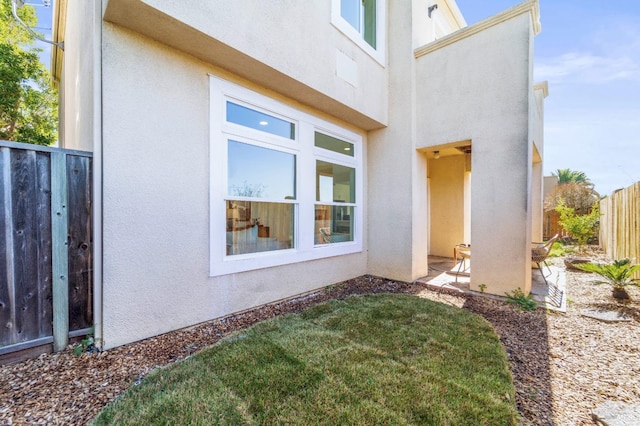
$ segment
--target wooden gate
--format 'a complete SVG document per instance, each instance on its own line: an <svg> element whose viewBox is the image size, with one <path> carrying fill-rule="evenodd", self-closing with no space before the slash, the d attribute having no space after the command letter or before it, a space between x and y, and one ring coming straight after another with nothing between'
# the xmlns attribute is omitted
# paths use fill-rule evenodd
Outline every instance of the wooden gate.
<svg viewBox="0 0 640 426"><path fill-rule="evenodd" d="M60 350L66 346L69 337L84 335L90 332L93 323L92 194L92 153L26 144L0 141L0 356L14 352L44 346Z"/></svg>

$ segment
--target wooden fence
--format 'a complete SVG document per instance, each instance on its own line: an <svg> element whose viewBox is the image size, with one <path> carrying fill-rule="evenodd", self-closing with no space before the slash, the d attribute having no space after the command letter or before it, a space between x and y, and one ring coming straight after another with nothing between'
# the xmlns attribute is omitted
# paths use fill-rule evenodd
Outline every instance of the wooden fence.
<svg viewBox="0 0 640 426"><path fill-rule="evenodd" d="M562 237L567 234L559 223L560 216L559 213L554 210L544 211L543 224L543 237L545 241L551 238L557 234Z"/></svg>
<svg viewBox="0 0 640 426"><path fill-rule="evenodd" d="M630 258L635 259L635 263L640 263L640 181L624 189L615 192L610 196L603 199L600 203L601 218L600 223L600 245L609 256L614 259ZM636 273L636 278L640 278L640 273Z"/></svg>
<svg viewBox="0 0 640 426"><path fill-rule="evenodd" d="M88 334L93 323L92 238L92 200L91 187L92 153L0 141L0 356L14 352L53 344L53 350L62 350L70 337Z"/></svg>

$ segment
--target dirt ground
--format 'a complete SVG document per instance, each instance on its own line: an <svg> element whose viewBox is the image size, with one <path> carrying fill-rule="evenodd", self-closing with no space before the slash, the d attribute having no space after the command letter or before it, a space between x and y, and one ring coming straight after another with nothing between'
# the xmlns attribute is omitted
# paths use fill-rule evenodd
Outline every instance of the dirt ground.
<svg viewBox="0 0 640 426"><path fill-rule="evenodd" d="M548 312L542 309L531 312L522 311L504 302L476 296L453 296L438 293L417 285L364 276L300 297L263 307L103 352L75 356L71 349L57 354L44 354L37 358L16 364L0 366L0 424L84 424L91 420L103 407L155 368L180 360L217 341L227 333L283 313L298 312L316 303L355 294L390 292L405 292L463 308L483 316L494 326L509 358L516 389L516 404L524 425L592 425L591 411L606 400L640 404L640 289L631 289L633 301L626 303L614 302L609 287L593 285L594 276L587 273L567 271L567 289L568 307L566 313ZM626 313L632 321L612 323L599 321L580 315L583 309L607 309ZM592 252L593 257L604 257L597 252Z"/></svg>

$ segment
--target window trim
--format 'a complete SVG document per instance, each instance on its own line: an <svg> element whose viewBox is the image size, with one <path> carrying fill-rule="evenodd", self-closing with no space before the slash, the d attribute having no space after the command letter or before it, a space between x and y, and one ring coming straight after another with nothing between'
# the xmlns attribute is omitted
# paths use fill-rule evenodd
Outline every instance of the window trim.
<svg viewBox="0 0 640 426"><path fill-rule="evenodd" d="M343 255L362 252L364 225L364 173L361 135L263 95L210 74L210 201L209 245L210 251L210 270L209 275L213 277ZM255 145L296 154L296 200L290 201L297 206L294 210L294 248L228 256L226 252L226 230L227 172L227 148L229 139L249 142ZM315 186L316 173L315 166L317 158L356 168L356 201L354 209L354 241L316 245L314 239L316 193ZM287 139L249 128L226 122L226 100L231 100L255 109L284 118L296 123L296 140ZM354 145L354 157L332 152L315 146L314 137L316 131L338 138Z"/></svg>
<svg viewBox="0 0 640 426"><path fill-rule="evenodd" d="M384 67L386 64L386 5L387 0L376 0L376 49L364 40L364 34L357 30L347 21L341 15L341 0L332 0L331 9L331 22L334 27L351 40L366 53Z"/></svg>

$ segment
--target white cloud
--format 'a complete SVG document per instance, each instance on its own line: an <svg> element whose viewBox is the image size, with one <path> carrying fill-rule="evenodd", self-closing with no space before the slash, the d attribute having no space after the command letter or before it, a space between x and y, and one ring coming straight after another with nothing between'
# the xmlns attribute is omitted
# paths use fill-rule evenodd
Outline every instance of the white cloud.
<svg viewBox="0 0 640 426"><path fill-rule="evenodd" d="M606 83L617 80L640 81L640 55L632 57L628 56L613 57L601 56L590 53L577 53L573 52L564 54L558 57L539 61L535 68L536 80L548 80L555 83L565 80L593 84Z"/></svg>
<svg viewBox="0 0 640 426"><path fill-rule="evenodd" d="M625 81L640 82L640 32L637 27L628 25L623 18L609 20L606 31L596 31L590 34L585 44L579 47L575 46L570 50L558 56L537 59L535 69L536 80L548 80L555 83L565 82L595 84L602 84L617 81Z"/></svg>

